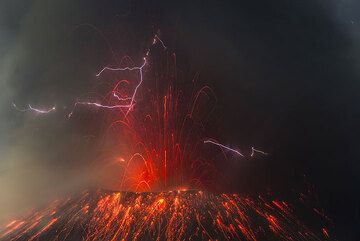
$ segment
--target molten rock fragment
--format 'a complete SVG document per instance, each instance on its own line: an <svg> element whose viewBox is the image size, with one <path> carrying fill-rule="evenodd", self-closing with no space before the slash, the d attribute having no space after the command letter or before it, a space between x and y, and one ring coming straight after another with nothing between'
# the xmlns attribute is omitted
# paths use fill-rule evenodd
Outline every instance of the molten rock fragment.
<svg viewBox="0 0 360 241"><path fill-rule="evenodd" d="M115 192L99 190L95 191L86 191L77 197L72 197L62 201L55 201L46 208L34 213L22 220L13 220L0 230L0 240L7 240L135 240L235 240L328 240L332 238L327 229L318 223L310 227L302 224L297 217L291 205L283 201L277 200L270 200L260 197L254 199L233 194L215 194L199 191L175 191L154 193Z"/></svg>

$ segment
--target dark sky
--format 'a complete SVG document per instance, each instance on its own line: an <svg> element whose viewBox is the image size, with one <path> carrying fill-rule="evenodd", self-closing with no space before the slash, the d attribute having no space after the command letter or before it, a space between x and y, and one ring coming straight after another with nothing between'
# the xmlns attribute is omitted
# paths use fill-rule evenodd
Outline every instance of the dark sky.
<svg viewBox="0 0 360 241"><path fill-rule="evenodd" d="M271 153L268 158L235 165L228 168L234 171L234 190L240 191L260 192L268 188L280 193L302 185L306 175L306 181L313 184L321 204L336 224L339 240L351 240L359 224L359 206L360 200L359 187L360 157L358 149L360 86L359 82L360 38L360 2L355 0L249 1L177 1L122 0L112 1L32 1L10 0L0 2L0 172L1 188L8 198L1 198L0 204L9 205L19 198L19 193L46 195L50 186L56 185L60 190L71 184L74 173L83 169L83 165L92 153L85 151L78 126L69 125L63 115L76 97L91 89L96 81L94 75L103 65L116 64L115 59L127 54L139 61L149 39L157 29L161 30L162 38L178 58L178 67L189 77L200 71L200 79L214 88L219 100L218 108L221 113L220 138L228 144L234 144L245 149L253 145L261 147ZM39 118L14 112L10 105L13 100L21 106L30 103L37 105L55 105L63 111L45 118ZM106 40L92 28L88 24L95 26L105 34ZM111 44L116 56L110 53L107 41Z"/></svg>

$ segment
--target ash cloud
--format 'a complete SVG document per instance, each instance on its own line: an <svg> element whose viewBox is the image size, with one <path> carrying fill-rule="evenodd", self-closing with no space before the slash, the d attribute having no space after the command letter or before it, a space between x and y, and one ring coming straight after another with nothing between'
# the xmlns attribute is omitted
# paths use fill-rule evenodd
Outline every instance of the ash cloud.
<svg viewBox="0 0 360 241"><path fill-rule="evenodd" d="M101 155L98 142L99 126L90 124L96 117L79 116L77 120L69 120L67 116L77 98L87 92L91 92L99 81L95 75L105 64L117 64L107 42L108 41L115 45L118 56L142 54L142 48L135 43L140 39L144 39L150 34L146 29L143 33L125 34L141 23L118 22L126 17L131 9L131 1L113 2L113 8L107 9L102 2L92 3L85 1L29 1L16 0L0 2L0 176L0 221L22 214L30 209L48 202L59 196L62 197L68 193L103 184L99 182L99 161ZM37 114L30 112L18 112L12 105L12 101L21 109L29 104L40 109L56 106L57 111L49 114ZM106 31L107 40L91 26L99 26L100 31Z"/></svg>
<svg viewBox="0 0 360 241"><path fill-rule="evenodd" d="M1 1L0 8L0 118L0 221L21 214L28 210L68 192L73 191L90 183L91 175L89 169L84 163L86 158L91 159L89 155L91 151L90 145L84 143L83 133L79 132L75 126L69 126L64 115L67 110L60 110L72 96L68 90L74 88L71 82L78 78L86 80L86 76L82 76L75 72L70 74L72 61L65 64L70 45L67 45L69 29L62 24L65 19L67 7L70 1L50 1L45 3L40 1ZM19 106L25 106L30 103L35 106L56 105L62 113L47 115L37 115L33 113L18 112L11 106L12 100Z"/></svg>

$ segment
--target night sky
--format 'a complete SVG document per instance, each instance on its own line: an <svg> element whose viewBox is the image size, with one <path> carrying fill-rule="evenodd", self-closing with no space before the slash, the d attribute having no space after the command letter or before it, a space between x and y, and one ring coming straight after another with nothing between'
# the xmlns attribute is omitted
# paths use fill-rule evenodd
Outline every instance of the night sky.
<svg viewBox="0 0 360 241"><path fill-rule="evenodd" d="M66 115L77 97L92 90L97 80L95 75L104 65L115 65L121 56L128 55L136 62L140 62L150 38L159 30L169 50L176 53L178 67L189 80L198 72L199 79L213 88L219 100L217 107L218 115L216 131L224 143L246 150L253 146L260 147L270 153L269 157L243 161L234 159L223 170L232 179L231 192L260 193L270 189L275 193L286 196L289 190L313 186L320 204L333 220L339 240L356 240L356 232L360 224L360 196L359 189L360 157L358 143L360 108L360 71L360 2L355 0L249 1L177 1L122 0L100 1L89 0L35 1L8 0L0 2L0 209L0 220L13 212L54 194L59 194L87 182L88 163L93 161L95 143L83 139L85 126L68 121ZM17 111L11 106L12 100L18 105L57 106L59 111L46 117L38 117ZM97 27L107 38L96 32L92 26Z"/></svg>

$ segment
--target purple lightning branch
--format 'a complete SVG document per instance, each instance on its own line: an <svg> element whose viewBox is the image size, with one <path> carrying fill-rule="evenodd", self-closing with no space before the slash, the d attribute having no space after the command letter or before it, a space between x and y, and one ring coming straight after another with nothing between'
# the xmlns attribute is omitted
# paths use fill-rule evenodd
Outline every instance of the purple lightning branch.
<svg viewBox="0 0 360 241"><path fill-rule="evenodd" d="M122 104L118 104L110 105L102 104L97 102L81 101L75 102L72 111L68 115L69 119L70 118L78 105L88 106L106 109L126 109L125 117L131 111L135 103L138 90L143 83L143 75L144 75L143 71L148 62L147 58L148 58L151 48L159 42L164 50L167 48L162 40L157 36L159 35L154 35L151 45L147 50L143 58L143 62L141 66L128 67L109 67L107 66L100 70L96 75L97 77L101 77L102 74L107 71L139 71L139 80L134 89L130 97L123 98L118 95L116 91L113 92L113 96L119 101L125 102ZM32 107L29 103L28 108L21 108L17 107L15 103L12 103L13 107L17 110L22 112L31 111L35 113L42 114L47 114L56 110L55 106L49 109L40 109ZM214 141L210 140L205 140L204 142L205 144L209 143L210 144L215 145L221 148L232 152L242 157L245 157L241 152L235 149ZM253 157L257 153L264 155L269 155L265 152L251 147L251 152L250 156Z"/></svg>
<svg viewBox="0 0 360 241"><path fill-rule="evenodd" d="M113 96L117 98L120 101L125 101L130 100L130 104L113 105L109 106L94 102L76 102L74 106L74 108L78 105L84 105L93 106L101 108L112 109L119 108L123 108L127 109L125 116L129 113L133 106L136 101L136 96L139 88L142 84L144 80L143 77L143 68L146 66L147 62L147 56L149 55L150 49L153 46L158 42L162 45L163 49L166 49L166 47L161 39L156 35L155 35L153 39L152 43L150 47L143 58L143 63L141 66L117 68L107 66L102 69L96 74L97 78L101 76L103 72L108 71L132 71L136 70L139 71L140 79L134 90L130 98L121 98L115 93L113 93ZM73 113L73 110L69 115L70 118Z"/></svg>
<svg viewBox="0 0 360 241"><path fill-rule="evenodd" d="M147 62L146 63L146 58L144 58L144 63L139 67L129 67L119 68L105 67L97 74L95 75L98 77L105 71L123 71L127 70L131 71L136 70L142 71L142 69L145 65Z"/></svg>
<svg viewBox="0 0 360 241"><path fill-rule="evenodd" d="M265 152L254 148L253 146L251 149L251 155L249 156L253 157L255 153L259 153L263 155L267 155L269 154Z"/></svg>
<svg viewBox="0 0 360 241"><path fill-rule="evenodd" d="M210 140L205 140L204 142L205 144L208 143L218 146L221 148L228 150L232 152L236 153L236 154L241 156L244 157L244 155L242 153L235 149L229 147L217 142Z"/></svg>
<svg viewBox="0 0 360 241"><path fill-rule="evenodd" d="M95 75L98 77L101 76L103 72L108 71L139 71L140 78L138 84L136 85L131 97L125 98L119 97L114 91L113 96L120 101L129 101L129 104L105 105L97 102L79 101L74 103L73 109L68 115L68 117L71 117L77 105L82 105L91 106L100 108L111 109L122 108L127 109L125 116L128 114L133 107L136 101L136 97L138 90L144 81L143 76L143 69L147 63L147 56L149 55L151 47L159 42L163 49L166 49L164 42L155 34L151 45L146 52L145 56L143 58L144 63L140 66L130 67L105 67ZM55 106L49 109L41 109L35 108L28 104L28 108L24 108L24 109L17 107L15 103L11 103L16 110L23 112L30 111L40 114L47 114L56 110Z"/></svg>
<svg viewBox="0 0 360 241"><path fill-rule="evenodd" d="M140 75L140 80L138 84L136 86L131 98L120 98L114 91L113 96L115 97L120 101L130 100L130 104L109 105L105 105L95 102L77 102L74 104L74 108L78 105L82 105L93 106L108 109L123 108L127 109L126 115L127 115L133 106L137 92L138 88L140 87L143 82L143 69L147 62L145 57L144 59L144 63L139 67L130 67L118 68L104 67L96 76L100 77L99 76L105 71L124 71L128 70L129 71L138 70ZM69 115L70 118L73 114L73 110Z"/></svg>
<svg viewBox="0 0 360 241"><path fill-rule="evenodd" d="M236 154L242 156L240 157L244 157L244 155L239 151L235 149L229 147L218 142L217 142L210 140L205 140L204 143L207 144L207 143L215 145L223 149L225 149L229 151L234 152ZM259 153L263 155L267 155L269 154L265 152L254 148L255 147L251 147L251 152L250 156L253 157L255 153Z"/></svg>
<svg viewBox="0 0 360 241"><path fill-rule="evenodd" d="M29 104L27 108L20 108L13 102L12 101L12 106L18 111L24 112L31 111L38 114L47 114L56 110L56 107L55 106L48 109L41 109L35 108L33 107Z"/></svg>

